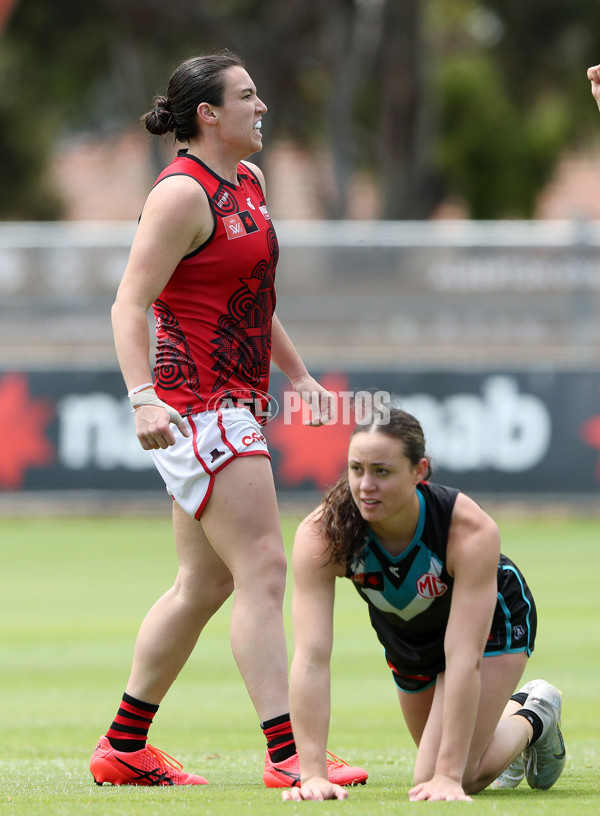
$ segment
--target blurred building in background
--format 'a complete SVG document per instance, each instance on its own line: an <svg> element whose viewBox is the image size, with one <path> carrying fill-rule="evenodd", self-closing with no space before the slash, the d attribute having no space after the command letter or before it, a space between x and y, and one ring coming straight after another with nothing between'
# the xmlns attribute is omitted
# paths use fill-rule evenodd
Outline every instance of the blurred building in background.
<svg viewBox="0 0 600 816"><path fill-rule="evenodd" d="M460 221L396 222L304 220L277 223L282 255L277 278L279 316L314 374L340 398L339 422L321 429L307 429L293 403L289 386L275 370L271 390L277 415L266 427L280 496L315 495L334 480L344 466L348 436L358 415L355 406L383 393L422 419L440 481L448 481L479 497L489 495L506 500L582 501L597 498L600 484L600 224L595 221ZM81 495L132 509L145 499L155 508L163 506L156 496L167 496L148 454L139 447L112 344L110 307L127 258L136 223L125 221L9 224L0 225L0 447L0 492L4 508L15 509L15 498L52 495L56 506L88 507Z"/></svg>
<svg viewBox="0 0 600 816"><path fill-rule="evenodd" d="M126 508L168 499L149 458L138 445L112 342L110 310L147 192L177 146L151 139L137 122L176 65L189 56L227 46L242 55L269 110L263 121L264 149L255 159L267 173L269 207L282 247L277 276L278 313L312 371L350 407L338 423L318 431L304 428L283 379L274 371L271 390L277 414L266 427L280 496L318 494L342 470L354 407L383 392L423 420L439 478L479 496L579 501L584 496L597 503L600 473L600 120L585 77L585 66L600 62L600 6L595 2L503 4L493 0L358 0L342 3L313 0L234 0L219 2L127 0L80 3L71 0L0 0L0 112L4 116L0 139L0 441L0 510L14 513L19 501L46 496L54 508L66 497L76 509L109 499Z"/></svg>

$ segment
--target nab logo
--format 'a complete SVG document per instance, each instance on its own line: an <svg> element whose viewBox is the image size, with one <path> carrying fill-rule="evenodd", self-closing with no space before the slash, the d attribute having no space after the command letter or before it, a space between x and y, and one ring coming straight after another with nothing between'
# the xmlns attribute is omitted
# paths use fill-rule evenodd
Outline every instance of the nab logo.
<svg viewBox="0 0 600 816"><path fill-rule="evenodd" d="M425 573L416 581L418 596L428 599L434 599L443 595L449 587L435 575L432 573Z"/></svg>
<svg viewBox="0 0 600 816"><path fill-rule="evenodd" d="M228 240L239 238L255 232L259 229L257 225L249 211L243 211L236 214L228 216L223 219L227 234Z"/></svg>

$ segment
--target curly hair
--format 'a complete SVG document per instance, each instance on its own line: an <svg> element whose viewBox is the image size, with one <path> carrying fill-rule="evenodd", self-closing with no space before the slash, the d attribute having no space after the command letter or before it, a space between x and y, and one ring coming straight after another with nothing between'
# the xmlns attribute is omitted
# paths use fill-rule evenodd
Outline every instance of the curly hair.
<svg viewBox="0 0 600 816"><path fill-rule="evenodd" d="M336 483L326 493L322 503L319 517L321 534L331 560L347 567L363 549L368 528L351 494L347 471L345 471ZM413 465L417 465L424 457L429 463L427 477L431 476L432 470L430 457L426 453L426 445L423 430L418 420L410 414L398 408L390 407L384 412L374 413L371 417L357 425L352 434L351 438L360 433L376 433L385 435L403 442L404 453Z"/></svg>

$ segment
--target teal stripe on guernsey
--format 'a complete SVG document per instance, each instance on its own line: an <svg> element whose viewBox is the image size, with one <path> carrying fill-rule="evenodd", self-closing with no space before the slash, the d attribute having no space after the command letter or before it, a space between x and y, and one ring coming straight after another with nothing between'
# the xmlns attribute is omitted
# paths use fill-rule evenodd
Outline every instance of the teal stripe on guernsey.
<svg viewBox="0 0 600 816"><path fill-rule="evenodd" d="M423 594L418 590L422 578L429 576L440 577L443 571L443 563L437 555L422 539L426 521L426 505L424 496L417 491L419 502L419 515L415 533L410 543L404 551L397 555L392 555L381 545L373 531L369 528L368 546L361 555L359 562L355 567L354 572L363 572L368 575L380 575L381 586L375 589L367 584L361 587L361 594L372 604L386 614L398 616L403 621L409 620L424 612L435 602L436 596Z"/></svg>

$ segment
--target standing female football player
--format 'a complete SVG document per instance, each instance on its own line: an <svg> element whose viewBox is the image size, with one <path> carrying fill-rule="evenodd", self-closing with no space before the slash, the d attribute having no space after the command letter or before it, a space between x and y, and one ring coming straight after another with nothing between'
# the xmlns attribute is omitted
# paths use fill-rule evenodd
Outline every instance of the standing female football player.
<svg viewBox="0 0 600 816"><path fill-rule="evenodd" d="M260 422L267 410L270 360L286 374L295 390L313 405L312 425L322 425L331 417L332 397L310 375L274 313L278 243L265 201L265 180L259 168L242 160L261 149L261 120L267 110L240 59L227 51L186 60L171 76L167 96L159 96L143 121L151 134L172 134L187 146L159 176L145 204L112 314L116 351L133 409L139 442L151 454L173 500L173 526L179 569L174 585L152 606L139 630L129 681L116 717L91 758L90 768L97 783L156 785L205 784L204 777L182 772L180 764L146 743L148 730L160 703L190 655L205 624L233 592L230 646L268 741L264 779L268 787L286 787L299 778L298 760L289 718L287 659L282 610L286 565L268 449ZM366 773L332 761L328 768L333 780L343 785ZM158 345L153 375L150 370L147 312L153 306Z"/></svg>
<svg viewBox="0 0 600 816"><path fill-rule="evenodd" d="M327 779L325 752L330 716L330 665L335 578L349 578L368 607L369 615L393 674L407 727L418 748L410 800L466 800L486 786L515 787L525 776L532 787L548 788L557 780L566 760L559 724L562 702L558 690L543 680L531 681L513 696L534 646L537 610L522 573L501 551L497 525L474 501L455 489L427 482L431 468L420 423L412 416L396 408L378 412L354 430L349 446L347 471L298 529L293 552L294 586L293 614L295 645L290 682L291 714L302 770L301 786L282 793L286 800L346 798L347 792Z"/></svg>

